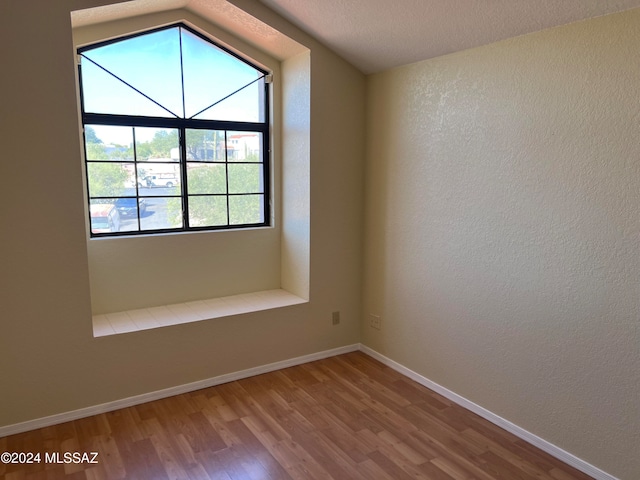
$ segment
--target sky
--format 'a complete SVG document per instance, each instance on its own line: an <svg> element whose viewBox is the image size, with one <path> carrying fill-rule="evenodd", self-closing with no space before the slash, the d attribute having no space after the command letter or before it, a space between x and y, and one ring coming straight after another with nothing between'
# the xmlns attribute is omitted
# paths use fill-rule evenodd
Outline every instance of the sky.
<svg viewBox="0 0 640 480"><path fill-rule="evenodd" d="M185 29L176 26L165 30L131 38L82 52L83 57L81 63L83 96L86 112L98 113L187 118L228 120L259 122L259 86L261 82L257 82L224 100L229 95L262 76L261 72ZM131 145L131 129L120 127L96 127L96 133L103 142L125 145ZM137 134L137 141L149 141L156 130L146 129L148 137ZM219 104L199 114L201 110L221 100ZM140 91L162 106L157 105L134 89ZM185 94L183 107L183 80Z"/></svg>

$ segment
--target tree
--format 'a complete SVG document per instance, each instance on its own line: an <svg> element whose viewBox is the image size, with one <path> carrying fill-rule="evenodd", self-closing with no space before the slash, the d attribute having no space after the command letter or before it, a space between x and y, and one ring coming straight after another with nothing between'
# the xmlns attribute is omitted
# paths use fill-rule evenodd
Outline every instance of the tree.
<svg viewBox="0 0 640 480"><path fill-rule="evenodd" d="M86 143L86 155L88 160L92 160L107 159L108 157L106 150L106 148L103 144L99 143Z"/></svg>
<svg viewBox="0 0 640 480"><path fill-rule="evenodd" d="M158 130L155 134L153 138L149 143L150 153L152 158L171 158L171 150L179 146L178 129L171 129L169 130Z"/></svg>
<svg viewBox="0 0 640 480"><path fill-rule="evenodd" d="M188 129L186 132L186 142L187 160L192 161L206 160L213 161L224 161L224 151L220 149L224 147L224 132L215 130Z"/></svg>
<svg viewBox="0 0 640 480"><path fill-rule="evenodd" d="M125 183L130 174L119 163L101 162L89 162L87 166L88 171L89 189L89 193L90 197L115 197L122 196L125 191Z"/></svg>
<svg viewBox="0 0 640 480"><path fill-rule="evenodd" d="M89 193L90 197L114 197L123 195L125 189L124 184L130 174L124 169L122 164L105 162L114 156L114 152L108 153L107 147L104 143L97 135L94 129L90 126L85 126L85 135L87 163L87 171L89 183ZM121 149L116 149L116 159L122 156Z"/></svg>
<svg viewBox="0 0 640 480"><path fill-rule="evenodd" d="M231 195L227 197L228 192L246 193L260 191L260 179L257 165L233 165L229 166L208 164L188 169L189 219L191 226L204 226L249 224L261 222L263 217L262 208L262 195ZM233 168L232 176L226 169ZM227 200L229 209L227 219Z"/></svg>
<svg viewBox="0 0 640 480"><path fill-rule="evenodd" d="M90 126L86 126L85 129L85 139L88 144L102 144L103 142L102 140L98 138L94 128Z"/></svg>
<svg viewBox="0 0 640 480"><path fill-rule="evenodd" d="M224 165L204 165L188 169L189 211L189 221L192 226L202 226L223 225L227 225L226 198L223 196L199 196L209 194L226 194L226 177Z"/></svg>

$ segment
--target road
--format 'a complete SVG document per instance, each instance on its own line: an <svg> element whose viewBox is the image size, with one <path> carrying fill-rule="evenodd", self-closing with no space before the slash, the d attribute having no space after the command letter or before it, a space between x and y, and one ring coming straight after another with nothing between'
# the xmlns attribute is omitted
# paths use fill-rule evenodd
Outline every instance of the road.
<svg viewBox="0 0 640 480"><path fill-rule="evenodd" d="M181 206L181 202L179 198L162 198L162 196L171 195L180 195L180 190L178 186L171 188L139 188L138 194L144 198L146 208L140 217L140 230L153 230L179 227L180 212ZM138 219L133 215L129 216L121 216L120 229L121 232L134 231L138 231ZM130 188L125 191L124 196L136 194L135 188Z"/></svg>

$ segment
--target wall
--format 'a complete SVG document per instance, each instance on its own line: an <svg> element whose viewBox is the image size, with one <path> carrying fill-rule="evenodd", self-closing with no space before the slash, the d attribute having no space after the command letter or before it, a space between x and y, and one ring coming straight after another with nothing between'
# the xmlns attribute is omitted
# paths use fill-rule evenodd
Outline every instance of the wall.
<svg viewBox="0 0 640 480"><path fill-rule="evenodd" d="M286 119L282 133L283 141L282 189L293 201L281 202L282 210L281 274L282 288L302 298L308 298L309 282L310 189L310 171L308 159L310 154L310 52L304 52L286 60L282 65L283 81L288 87L282 100L282 114Z"/></svg>
<svg viewBox="0 0 640 480"><path fill-rule="evenodd" d="M550 30L384 72L368 78L366 196L363 342L377 351L621 479L640 479L640 337L639 333L640 269L640 148L637 51L640 46L640 9ZM368 327L368 313L382 316L381 331Z"/></svg>
<svg viewBox="0 0 640 480"><path fill-rule="evenodd" d="M385 72L368 79L366 205L363 225L364 78L357 71L253 0L233 2L308 47L310 55L284 60L285 75L294 76L310 69L312 90L308 92L311 132L309 143L282 148L310 154L309 217L301 216L303 236L310 231L309 253L295 253L289 264L309 258L309 303L278 310L96 339L92 338L89 275L69 11L109 2L97 0L12 0L0 3L0 31L7 74L0 78L2 159L7 180L0 191L3 231L0 273L0 427L358 342L360 338L370 347L624 480L640 477L638 450L640 379L638 256L639 198L637 63L632 61L640 40L638 11L600 18ZM367 313L382 315L381 331L367 327ZM342 311L342 325L331 327L331 311ZM359 256L363 232L367 237L364 268ZM364 270L364 310L358 302ZM283 131L296 131L291 123Z"/></svg>
<svg viewBox="0 0 640 480"><path fill-rule="evenodd" d="M335 95L330 99L309 95L310 123L319 131L310 137L308 169L312 169L309 199L311 216L307 216L310 234L309 275L309 304L102 338L92 337L89 274L85 222L70 10L108 2L33 0L27 3L14 0L0 3L0 30L5 48L2 55L12 74L0 77L4 171L11 180L0 190L3 226L0 302L0 427L267 364L355 343L359 340L361 259L341 252L360 251L362 230L364 127L364 76L272 13L258 10L265 20L287 29L286 34L304 44L312 52L311 85L324 83ZM326 230L329 221L348 228L340 236ZM331 311L341 310L342 324L331 325ZM328 274L324 264L338 258ZM334 172L341 172L345 178L335 183ZM328 113L341 109L345 117L336 117ZM340 202L325 198L334 194ZM331 77L322 71L331 67Z"/></svg>

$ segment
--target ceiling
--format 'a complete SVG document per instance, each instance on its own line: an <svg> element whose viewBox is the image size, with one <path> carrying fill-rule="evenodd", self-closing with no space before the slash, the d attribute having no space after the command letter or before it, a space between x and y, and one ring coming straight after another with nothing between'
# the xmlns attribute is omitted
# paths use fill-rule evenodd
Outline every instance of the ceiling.
<svg viewBox="0 0 640 480"><path fill-rule="evenodd" d="M422 60L573 22L639 7L640 0L258 0L263 4L275 11L323 43L366 74L373 73ZM282 51L282 37L268 27L240 11L233 3L243 3L234 0L133 0L88 11L73 12L74 26L175 8L185 8L213 22L244 27L250 34L249 39L267 51Z"/></svg>
<svg viewBox="0 0 640 480"><path fill-rule="evenodd" d="M414 62L581 20L639 7L640 0L259 0L316 38L365 73L372 73Z"/></svg>

